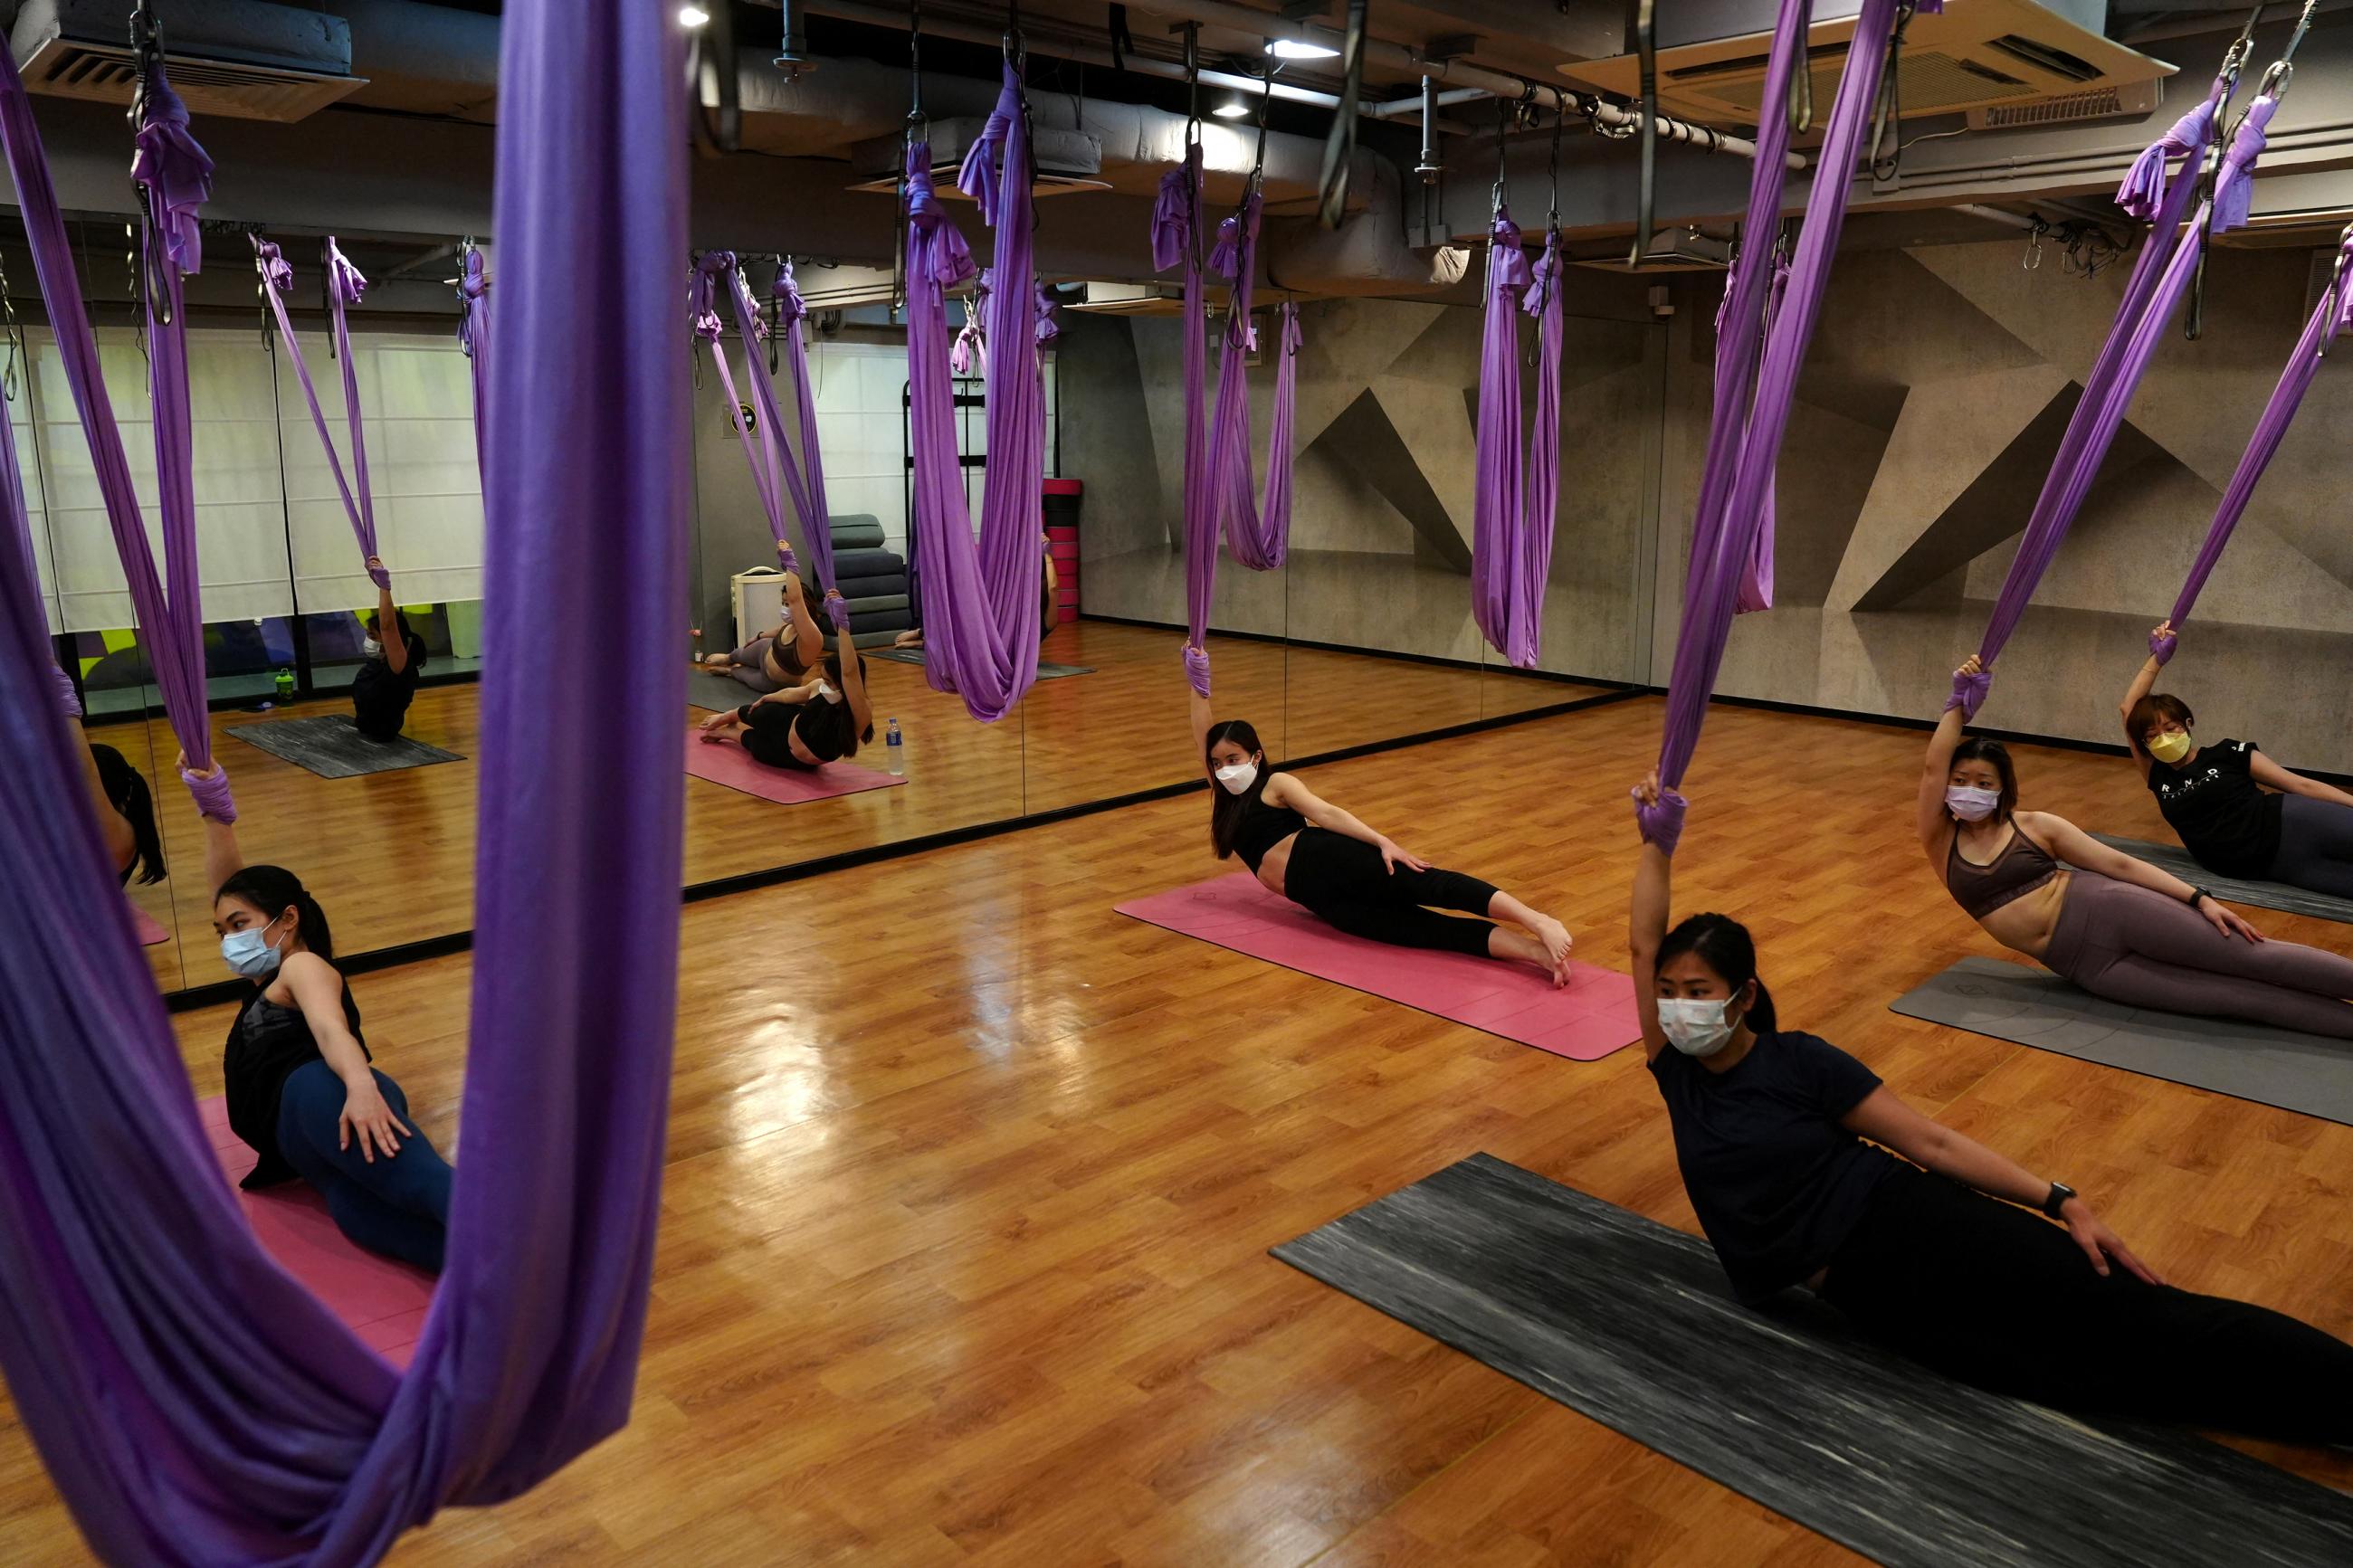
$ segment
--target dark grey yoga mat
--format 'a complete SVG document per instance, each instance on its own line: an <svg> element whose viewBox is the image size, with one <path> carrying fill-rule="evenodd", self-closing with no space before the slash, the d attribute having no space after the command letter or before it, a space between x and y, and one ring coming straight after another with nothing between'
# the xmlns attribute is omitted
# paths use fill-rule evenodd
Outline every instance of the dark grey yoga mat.
<svg viewBox="0 0 2353 1568"><path fill-rule="evenodd" d="M734 709L755 700L762 693L726 676L712 674L690 665L686 677L686 700L689 705L712 711Z"/></svg>
<svg viewBox="0 0 2353 1568"><path fill-rule="evenodd" d="M2147 1568L2156 1564L2299 1565L2353 1563L2353 1500L2186 1432L2120 1423L2090 1423L1955 1383L1857 1340L1829 1308L1794 1292L1764 1312L1737 1304L1705 1243L1482 1153L1272 1250L1282 1260L1786 1516L1892 1568Z"/></svg>
<svg viewBox="0 0 2353 1568"><path fill-rule="evenodd" d="M378 741L358 731L349 715L337 714L229 726L227 733L325 778L343 778L464 760L460 755L404 737Z"/></svg>
<svg viewBox="0 0 2353 1568"><path fill-rule="evenodd" d="M1095 667L1082 667L1054 663L1041 660L1038 668L1038 679L1044 680L1096 673ZM919 648L892 648L870 651L869 657L920 666L924 662L923 651Z"/></svg>
<svg viewBox="0 0 2353 1568"><path fill-rule="evenodd" d="M2353 1041L2339 1041L2236 1019L2193 1017L2105 1002L2050 973L2000 960L1972 956L1931 978L1891 1005L1900 1014L2353 1126Z"/></svg>
<svg viewBox="0 0 2353 1568"><path fill-rule="evenodd" d="M2353 924L2353 901L2269 881L2222 877L2204 868L2181 847L2096 834L2092 837L2107 846L2157 866L2226 901Z"/></svg>

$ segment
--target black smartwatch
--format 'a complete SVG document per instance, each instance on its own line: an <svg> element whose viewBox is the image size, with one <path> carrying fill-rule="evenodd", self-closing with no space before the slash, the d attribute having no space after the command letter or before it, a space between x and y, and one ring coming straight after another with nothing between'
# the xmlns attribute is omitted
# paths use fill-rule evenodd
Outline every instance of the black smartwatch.
<svg viewBox="0 0 2353 1568"><path fill-rule="evenodd" d="M2210 900L2211 896L2204 889L2192 885L2189 898L2187 901L2189 908L2196 909L2201 901Z"/></svg>
<svg viewBox="0 0 2353 1568"><path fill-rule="evenodd" d="M2053 1182L2042 1205L2042 1212L2054 1220L2061 1219L2061 1211L2065 1202L2079 1195L2074 1189L2062 1183Z"/></svg>

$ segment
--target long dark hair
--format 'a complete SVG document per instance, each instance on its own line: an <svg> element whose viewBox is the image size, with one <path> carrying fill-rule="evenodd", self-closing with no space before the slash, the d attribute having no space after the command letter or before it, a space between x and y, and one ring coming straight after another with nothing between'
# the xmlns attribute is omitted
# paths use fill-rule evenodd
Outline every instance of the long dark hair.
<svg viewBox="0 0 2353 1568"><path fill-rule="evenodd" d="M1230 858L1240 825L1250 807L1259 802L1271 770L1271 763L1262 760L1249 787L1239 794L1229 793L1212 777L1212 843L1219 859ZM1210 760L1217 745L1229 741L1250 754L1263 759L1263 748L1253 727L1245 721L1228 721L1213 724L1207 732L1204 744L1204 764L1214 773L1214 764Z"/></svg>
<svg viewBox="0 0 2353 1568"><path fill-rule="evenodd" d="M332 963L334 955L331 929L320 905L292 872L273 865L248 865L237 871L223 883L215 895L216 902L224 898L238 898L272 921L290 906L297 915L296 932L309 951Z"/></svg>
<svg viewBox="0 0 2353 1568"><path fill-rule="evenodd" d="M872 742L875 731L871 721L860 731L846 692L840 701L828 701L820 696L800 706L798 719L804 741L814 752L820 751L820 739L833 740L838 756L846 757L855 755L862 744ZM843 673L839 650L827 653L821 662L825 677L839 691L844 687ZM866 677L867 664L861 652L857 658L861 684Z"/></svg>
<svg viewBox="0 0 2353 1568"><path fill-rule="evenodd" d="M2000 820L2008 820L2014 812L2018 796L2018 787L2014 765L2006 747L1999 741L1979 737L1972 737L1963 741L1955 750L1947 768L1968 761L1983 760L1994 768L2000 783L1996 815Z"/></svg>
<svg viewBox="0 0 2353 1568"><path fill-rule="evenodd" d="M162 843L154 814L151 792L145 778L112 746L93 742L90 747L106 798L132 829L136 851L125 875L135 873L138 880L145 885L160 881L166 876Z"/></svg>
<svg viewBox="0 0 2353 1568"><path fill-rule="evenodd" d="M1668 961L1687 953L1694 954L1725 983L1736 997L1744 986L1755 981L1755 1000L1745 1016L1748 1026L1758 1035L1774 1032L1778 1026L1777 1011L1767 990L1757 974L1755 943L1748 931L1738 921L1724 914L1709 912L1687 917L1666 935L1658 950L1654 969L1662 969Z"/></svg>

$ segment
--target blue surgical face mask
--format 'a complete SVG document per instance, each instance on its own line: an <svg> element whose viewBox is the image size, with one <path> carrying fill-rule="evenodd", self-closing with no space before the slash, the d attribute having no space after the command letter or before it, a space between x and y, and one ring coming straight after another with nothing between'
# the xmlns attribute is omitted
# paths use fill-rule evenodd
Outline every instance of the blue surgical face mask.
<svg viewBox="0 0 2353 1568"><path fill-rule="evenodd" d="M269 925L226 933L221 940L222 959L233 972L242 977L258 978L272 973L280 966L282 953L266 939Z"/></svg>

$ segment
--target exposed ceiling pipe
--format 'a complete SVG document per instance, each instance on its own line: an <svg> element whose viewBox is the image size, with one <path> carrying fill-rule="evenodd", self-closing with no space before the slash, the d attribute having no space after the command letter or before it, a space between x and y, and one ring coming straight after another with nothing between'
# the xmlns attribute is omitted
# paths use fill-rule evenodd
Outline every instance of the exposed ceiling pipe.
<svg viewBox="0 0 2353 1568"><path fill-rule="evenodd" d="M2030 233L2041 233L2047 226L2036 219L1980 204L1964 203L1954 206L1951 210Z"/></svg>
<svg viewBox="0 0 2353 1568"><path fill-rule="evenodd" d="M1493 96L1479 89L1458 88L1429 95L1419 95L1370 104L1360 110L1365 117L1377 120L1419 119L1426 112L1425 99L1440 107L1450 107Z"/></svg>

